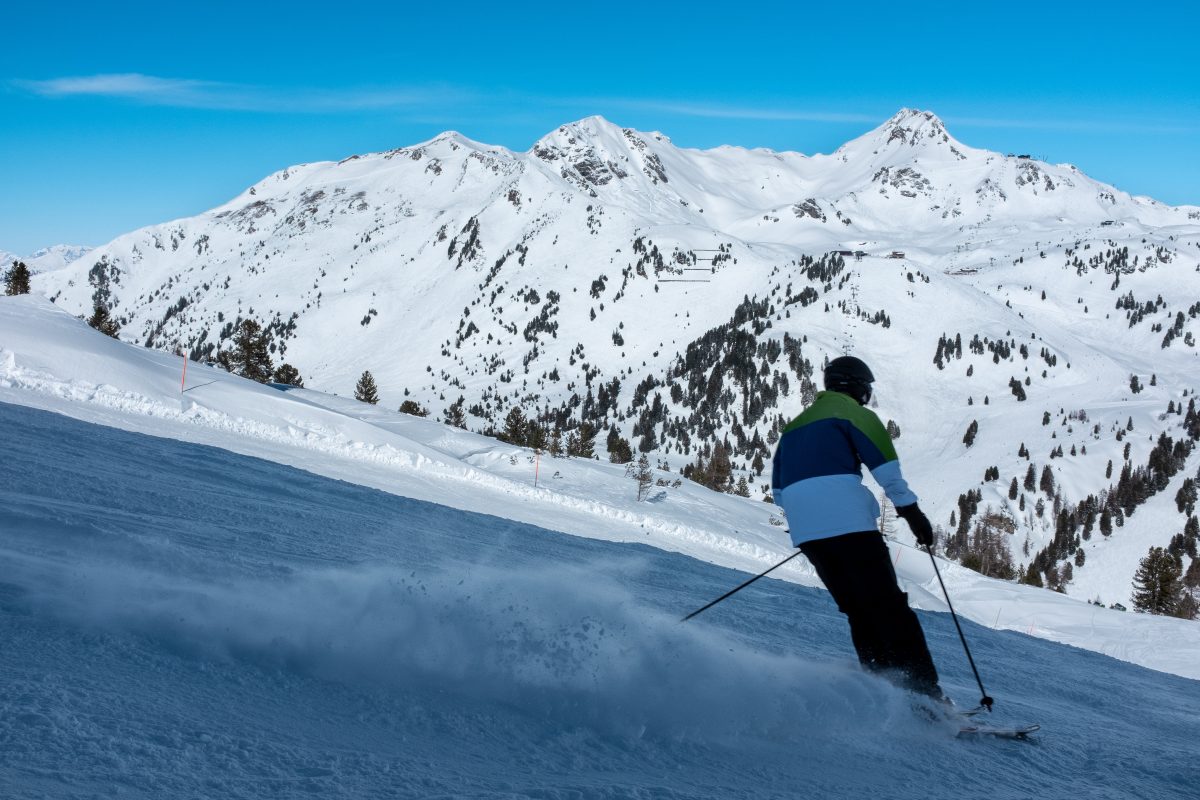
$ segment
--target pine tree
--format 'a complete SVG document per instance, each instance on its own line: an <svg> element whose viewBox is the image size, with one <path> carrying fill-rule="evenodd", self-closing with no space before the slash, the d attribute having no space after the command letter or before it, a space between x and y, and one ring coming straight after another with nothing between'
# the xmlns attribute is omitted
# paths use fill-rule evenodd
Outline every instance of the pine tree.
<svg viewBox="0 0 1200 800"><path fill-rule="evenodd" d="M734 493L738 496L743 497L750 497L750 492L749 485L746 476L743 475L739 477Z"/></svg>
<svg viewBox="0 0 1200 800"><path fill-rule="evenodd" d="M1161 615L1174 615L1178 610L1183 599L1182 568L1179 558L1171 554L1161 547L1151 547L1146 557L1141 560L1134 576L1132 601L1135 611Z"/></svg>
<svg viewBox="0 0 1200 800"><path fill-rule="evenodd" d="M535 420L531 419L526 422L524 438L524 446L541 451L547 449L548 437L546 428Z"/></svg>
<svg viewBox="0 0 1200 800"><path fill-rule="evenodd" d="M1175 498L1178 511L1190 515L1192 514L1198 499L1198 493L1195 480L1189 477L1185 479Z"/></svg>
<svg viewBox="0 0 1200 800"><path fill-rule="evenodd" d="M547 453L552 457L561 457L564 452L562 431L559 427L555 426L547 440L546 449Z"/></svg>
<svg viewBox="0 0 1200 800"><path fill-rule="evenodd" d="M643 452L638 460L636 469L633 475L638 485L637 501L642 501L648 494L653 482L653 473L649 463L648 456Z"/></svg>
<svg viewBox="0 0 1200 800"><path fill-rule="evenodd" d="M1052 495L1054 491L1054 477L1049 465L1045 465L1042 472L1039 483L1039 488L1048 495Z"/></svg>
<svg viewBox="0 0 1200 800"><path fill-rule="evenodd" d="M419 417L427 417L430 412L413 399L405 399L398 408L398 412Z"/></svg>
<svg viewBox="0 0 1200 800"><path fill-rule="evenodd" d="M607 439L607 448L609 452L609 459L611 463L620 464L626 464L633 461L632 448L629 442L620 436L615 426L610 429Z"/></svg>
<svg viewBox="0 0 1200 800"><path fill-rule="evenodd" d="M378 393L377 386L373 377L369 370L364 370L357 382L355 388L355 399L361 402L369 403L373 405L378 403L380 399Z"/></svg>
<svg viewBox="0 0 1200 800"><path fill-rule="evenodd" d="M1008 492L1008 496L1010 500L1016 500L1019 492L1018 482L1015 476L1014 476L1011 481Z"/></svg>
<svg viewBox="0 0 1200 800"><path fill-rule="evenodd" d="M1181 596L1180 602L1176 609L1174 616L1184 619L1195 620L1200 614L1200 602L1194 593L1185 591Z"/></svg>
<svg viewBox="0 0 1200 800"><path fill-rule="evenodd" d="M632 447L628 441L622 437L618 436L615 445L610 448L609 456L610 462L618 464L626 464L633 460Z"/></svg>
<svg viewBox="0 0 1200 800"><path fill-rule="evenodd" d="M30 284L31 278L31 274L27 266L22 262L16 261L5 274L6 291L6 295L11 296L29 294L31 290Z"/></svg>
<svg viewBox="0 0 1200 800"><path fill-rule="evenodd" d="M962 441L967 448L972 446L978 432L978 421L973 420L968 427Z"/></svg>
<svg viewBox="0 0 1200 800"><path fill-rule="evenodd" d="M1185 586L1192 590L1200 589L1200 559L1193 558L1182 579Z"/></svg>
<svg viewBox="0 0 1200 800"><path fill-rule="evenodd" d="M1008 546L1007 541L1015 530L1015 521L1006 515L987 509L969 534L965 529L950 537L946 544L945 555L957 559L968 568L989 576L1007 580L1013 579L1017 575Z"/></svg>
<svg viewBox="0 0 1200 800"><path fill-rule="evenodd" d="M106 306L101 303L95 303L93 315L88 319L87 324L102 333L113 338L118 338L120 327L116 320L112 319Z"/></svg>
<svg viewBox="0 0 1200 800"><path fill-rule="evenodd" d="M268 335L255 320L248 319L242 321L233 340L233 350L219 354L218 360L231 372L261 383L268 383L274 375L268 348Z"/></svg>
<svg viewBox="0 0 1200 800"><path fill-rule="evenodd" d="M594 426L588 422L583 422L580 426L579 431L577 451L572 454L579 457L591 459L595 454L595 440L597 432Z"/></svg>
<svg viewBox="0 0 1200 800"><path fill-rule="evenodd" d="M731 481L732 465L729 458L728 452L723 443L719 442L714 446L712 458L709 464L708 487L717 491L726 491Z"/></svg>
<svg viewBox="0 0 1200 800"><path fill-rule="evenodd" d="M302 388L304 385L301 375L295 367L285 362L280 365L274 372L273 379L273 383L288 385Z"/></svg>
<svg viewBox="0 0 1200 800"><path fill-rule="evenodd" d="M467 425L466 415L464 409L465 397L460 395L459 399L449 406L446 411L444 419L445 423L460 429L466 429Z"/></svg>
<svg viewBox="0 0 1200 800"><path fill-rule="evenodd" d="M524 416L519 407L513 405L505 419L504 428L500 438L507 443L522 446L526 445L526 422Z"/></svg>
<svg viewBox="0 0 1200 800"><path fill-rule="evenodd" d="M1036 472L1033 463L1029 463L1024 479L1023 484L1025 491L1032 492L1035 488L1035 484Z"/></svg>

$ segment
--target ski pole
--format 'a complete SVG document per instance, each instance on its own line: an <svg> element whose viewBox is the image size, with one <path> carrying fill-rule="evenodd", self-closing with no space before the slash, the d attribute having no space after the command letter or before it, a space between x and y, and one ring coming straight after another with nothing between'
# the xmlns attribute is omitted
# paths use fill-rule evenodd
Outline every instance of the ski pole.
<svg viewBox="0 0 1200 800"><path fill-rule="evenodd" d="M994 700L987 693L984 687L978 670L976 666L957 616L954 610L930 545L924 545L929 555L955 625L965 652L981 693L980 706L984 707L991 713Z"/></svg>
<svg viewBox="0 0 1200 800"><path fill-rule="evenodd" d="M685 622L696 616L753 583L799 555L803 551L797 550L798 551L761 573L743 583L681 619L681 622Z"/></svg>

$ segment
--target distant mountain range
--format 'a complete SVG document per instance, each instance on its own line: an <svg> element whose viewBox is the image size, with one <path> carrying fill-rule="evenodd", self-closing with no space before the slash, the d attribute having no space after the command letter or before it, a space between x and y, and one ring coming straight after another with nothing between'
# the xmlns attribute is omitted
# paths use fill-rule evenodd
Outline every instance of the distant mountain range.
<svg viewBox="0 0 1200 800"><path fill-rule="evenodd" d="M593 117L560 127L520 154L450 132L413 147L282 169L210 212L132 232L34 280L34 286L80 316L100 303L110 306L125 339L211 359L245 317L269 327L275 359L296 365L308 386L349 395L363 369L373 372L385 405L411 400L441 418L456 403L473 430L500 430L514 407L568 436L583 420L616 437L677 470L723 442L753 494L761 494L777 425L803 408L826 358L850 351L866 359L878 375L878 411L892 426L911 480L933 518L965 547L987 519L1019 567L1031 565L1044 582L1087 597L1115 595L1151 544L1167 545L1192 515L1177 509L1176 496L1200 463L1189 450L1107 537L1097 521L1128 463L1130 476L1151 462L1160 435L1191 442L1186 409L1200 383L1195 343L1200 305L1200 207L1172 207L1093 180L1072 166L971 148L954 139L934 114L907 109L827 156L725 147L702 151L678 148L663 134L637 132ZM1052 490L1036 486L1047 466ZM1031 466L1039 480L1024 488Z"/></svg>
<svg viewBox="0 0 1200 800"><path fill-rule="evenodd" d="M19 256L0 249L0 270L5 270L16 261L20 261L26 264L32 272L45 272L61 269L88 254L93 248L85 246L71 245L56 245L41 249L27 256Z"/></svg>

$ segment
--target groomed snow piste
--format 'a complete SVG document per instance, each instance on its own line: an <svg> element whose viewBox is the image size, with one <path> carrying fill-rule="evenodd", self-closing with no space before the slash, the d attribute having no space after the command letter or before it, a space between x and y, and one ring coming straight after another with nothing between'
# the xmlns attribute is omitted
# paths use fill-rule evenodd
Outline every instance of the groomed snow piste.
<svg viewBox="0 0 1200 800"><path fill-rule="evenodd" d="M184 359L104 337L44 299L25 297L0 300L0 401L28 405L123 429L211 445L407 497L427 500L459 509L492 514L570 534L619 542L638 542L747 572L759 572L792 552L775 506L710 491L670 473L656 473L665 486L655 486L646 502L637 502L636 487L623 466L578 459L555 459L442 424L318 392L268 387L190 362L183 385ZM991 629L1020 631L1189 678L1200 678L1200 626L1180 620L1119 612L1044 590L986 578L950 562L940 563L957 612ZM916 608L946 610L929 560L904 531L892 543L898 573ZM810 564L799 558L774 575L809 586L820 586ZM1137 546L1136 517L1121 537Z"/></svg>
<svg viewBox="0 0 1200 800"><path fill-rule="evenodd" d="M1036 589L998 583L943 565L969 637L1001 721L1037 720L1045 727L1032 743L955 739L953 729L922 722L903 693L856 668L842 617L802 566L761 583L685 626L677 618L743 579L745 569L759 569L789 552L769 507L682 484L638 504L633 482L612 465L559 459L530 464L528 453L484 438L316 393L273 389L192 365L181 394L181 360L105 338L42 299L0 298L0 424L6 432L0 489L0 791L4 797L365 797L712 798L876 795L921 798L1076 796L1106 798L1194 796L1200 689L1195 681L1025 635L1052 637L1194 677L1194 624L1111 612ZM921 613L945 686L965 705L978 695L948 614ZM936 604L918 551L896 542L897 565L913 597L927 609Z"/></svg>

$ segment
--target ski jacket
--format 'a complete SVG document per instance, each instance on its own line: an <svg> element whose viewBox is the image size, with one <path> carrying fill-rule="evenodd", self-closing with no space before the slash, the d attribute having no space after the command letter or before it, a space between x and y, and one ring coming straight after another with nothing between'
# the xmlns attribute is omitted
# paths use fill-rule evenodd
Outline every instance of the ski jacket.
<svg viewBox="0 0 1200 800"><path fill-rule="evenodd" d="M793 544L850 533L877 529L880 508L872 492L862 482L861 466L865 465L896 507L917 503L917 497L909 488L901 473L898 459L889 435L876 414L840 392L826 391L818 393L813 404L789 424L783 431L773 459L772 487L774 502L785 510Z"/></svg>

